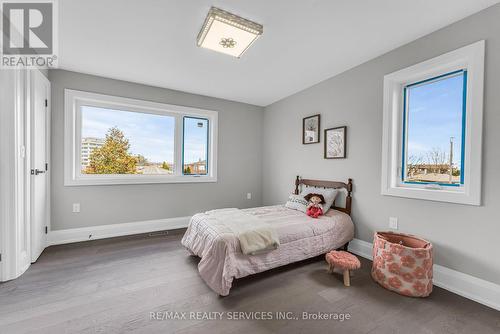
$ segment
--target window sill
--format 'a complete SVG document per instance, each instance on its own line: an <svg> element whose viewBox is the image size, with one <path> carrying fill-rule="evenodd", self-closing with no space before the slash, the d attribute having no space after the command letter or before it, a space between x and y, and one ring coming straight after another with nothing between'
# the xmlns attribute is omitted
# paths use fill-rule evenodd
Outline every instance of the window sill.
<svg viewBox="0 0 500 334"><path fill-rule="evenodd" d="M97 176L93 175L92 177L87 177L83 176L67 180L66 179L63 186L87 186L110 185L127 185L150 184L161 184L184 183L209 183L217 182L217 177L213 176L146 176L142 175L138 177L134 175L126 176L122 175L118 176L111 176L107 175Z"/></svg>
<svg viewBox="0 0 500 334"><path fill-rule="evenodd" d="M433 188L422 186L416 186L400 185L382 189L382 195L400 197L433 201L446 202L460 204L474 205L479 206L480 204L480 196L470 193L463 187L449 187Z"/></svg>

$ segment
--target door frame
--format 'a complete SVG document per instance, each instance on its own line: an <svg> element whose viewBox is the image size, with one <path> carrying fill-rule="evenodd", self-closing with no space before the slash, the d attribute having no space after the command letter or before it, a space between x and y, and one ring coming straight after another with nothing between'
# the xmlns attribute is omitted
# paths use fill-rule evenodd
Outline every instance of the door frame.
<svg viewBox="0 0 500 334"><path fill-rule="evenodd" d="M27 172L27 178L25 196L26 194L26 217L29 217L30 225L31 226L33 219L31 215L33 205L32 201L33 191L33 186L31 170L36 168L33 164L33 153L32 148L35 139L33 135L34 129L34 99L32 99L33 93L34 80L35 76L39 76L41 80L47 84L47 90L46 95L47 101L45 123L46 132L45 133L46 153L45 160L49 167L45 173L46 181L46 215L45 220L47 229L47 233L45 235L43 248L47 247L47 239L48 233L51 229L50 219L51 217L50 191L51 181L51 174L50 172L52 168L50 161L51 137L51 89L50 80L38 70L30 70L27 75L28 91L27 96L29 100L28 104L29 108L29 123L27 126L27 134L29 137L26 142L29 162ZM32 255L33 247L30 247L30 255L31 263L36 261ZM30 238L30 246L32 245L32 238ZM30 237L32 237L32 229L30 232Z"/></svg>
<svg viewBox="0 0 500 334"><path fill-rule="evenodd" d="M30 217L31 177L30 173L31 167L31 79L32 75L41 75L48 80L39 70L28 70L17 69L5 71L1 83L7 85L5 95L2 95L0 122L0 154L4 157L8 157L7 162L0 171L0 252L2 256L0 263L0 282L17 278L27 270L31 263L31 221ZM47 116L47 161L49 165L47 176L47 226L50 231L50 142L51 106L50 101L51 93L49 81Z"/></svg>
<svg viewBox="0 0 500 334"><path fill-rule="evenodd" d="M2 270L0 280L5 281L15 278L22 274L30 265L30 256L29 223L26 219L25 211L26 205L24 198L25 192L27 162L26 157L26 136L27 96L26 92L27 82L27 71L17 69L13 70L5 70L2 90L6 90L2 100L2 122L3 127L1 133L2 140L1 155L6 158L0 176L2 187L0 187L1 203L1 230L3 238L2 243Z"/></svg>

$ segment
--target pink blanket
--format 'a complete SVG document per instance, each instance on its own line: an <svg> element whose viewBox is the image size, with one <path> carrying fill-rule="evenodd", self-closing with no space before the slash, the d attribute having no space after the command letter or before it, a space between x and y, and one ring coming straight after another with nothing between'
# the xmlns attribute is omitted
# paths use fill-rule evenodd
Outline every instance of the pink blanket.
<svg viewBox="0 0 500 334"><path fill-rule="evenodd" d="M223 296L228 295L234 278L239 278L323 254L333 249L337 249L354 238L354 226L350 217L344 213L334 210L329 210L325 216L321 216L317 219L312 218L299 211L289 209L281 205L246 209L242 210L264 220L272 225L278 234L280 245L279 249L256 255L244 255L241 250L238 239L231 230L222 222L204 213L197 214L192 217L181 243L188 249L191 254L201 257L198 267L201 277L213 291Z"/></svg>

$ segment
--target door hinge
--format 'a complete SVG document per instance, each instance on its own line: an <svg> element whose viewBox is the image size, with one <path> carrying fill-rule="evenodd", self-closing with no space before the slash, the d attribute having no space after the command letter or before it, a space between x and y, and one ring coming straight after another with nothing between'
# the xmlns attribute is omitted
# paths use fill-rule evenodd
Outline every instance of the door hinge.
<svg viewBox="0 0 500 334"><path fill-rule="evenodd" d="M48 234L48 228L49 227L45 226L45 234Z"/></svg>
<svg viewBox="0 0 500 334"><path fill-rule="evenodd" d="M48 163L45 163L45 171L48 171Z"/></svg>
<svg viewBox="0 0 500 334"><path fill-rule="evenodd" d="M48 107L48 101L49 100L45 99L45 107Z"/></svg>
<svg viewBox="0 0 500 334"><path fill-rule="evenodd" d="M0 252L0 263L2 260L2 254Z"/></svg>

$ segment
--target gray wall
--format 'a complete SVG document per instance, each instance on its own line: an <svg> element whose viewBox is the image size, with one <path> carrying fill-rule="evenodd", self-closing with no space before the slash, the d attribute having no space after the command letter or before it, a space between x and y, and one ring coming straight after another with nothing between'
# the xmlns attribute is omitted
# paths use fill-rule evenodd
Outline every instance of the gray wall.
<svg viewBox="0 0 500 334"><path fill-rule="evenodd" d="M498 148L500 141L500 4L488 9L420 39L266 107L264 118L263 196L264 204L283 203L292 189L294 176L332 180L344 180L349 177L354 178L353 217L356 227L356 237L371 242L374 230L388 230L389 216L398 216L400 231L416 234L431 240L435 247L435 260L439 264L500 284L500 215L499 211L500 191L500 154ZM381 172L383 79L384 75L477 41L486 39L486 61L484 125L482 207L470 206L384 196L380 194ZM323 137L320 144L301 145L302 116L321 113L322 129L342 125L348 125L348 158L344 160L323 160Z"/></svg>
<svg viewBox="0 0 500 334"><path fill-rule="evenodd" d="M165 218L187 216L204 210L223 207L249 207L261 205L262 130L263 108L245 104L197 95L61 70L49 70L52 92L52 145L51 149L52 179L51 189L52 211L51 229L55 230ZM219 111L218 183L95 186L63 187L63 140L64 128L63 124L64 92L65 88L87 91L179 105L210 109ZM81 213L72 213L72 203L81 203ZM247 191L253 194L251 201L246 199Z"/></svg>

